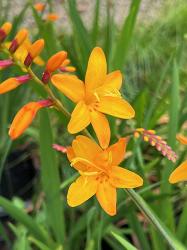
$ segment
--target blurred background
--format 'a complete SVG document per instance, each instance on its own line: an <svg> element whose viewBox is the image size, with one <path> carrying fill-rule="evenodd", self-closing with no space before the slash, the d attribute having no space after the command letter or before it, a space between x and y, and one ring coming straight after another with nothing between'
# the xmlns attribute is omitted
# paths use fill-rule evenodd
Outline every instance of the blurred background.
<svg viewBox="0 0 187 250"><path fill-rule="evenodd" d="M75 74L84 80L88 57L92 49L96 46L102 47L107 57L109 72L118 69L122 71L124 78L122 94L132 105L136 111L135 119L128 121L122 121L109 117L112 133L111 143L140 127L147 129L153 129L176 151L178 158L175 164L166 159L153 147L140 139L131 139L125 161L122 165L140 174L144 179L145 185L137 191L174 236L175 240L185 247L170 248L161 236L138 209L123 190L118 191L118 212L116 216L111 218L104 213L93 198L82 206L72 209L66 203L67 188L76 176L75 171L70 167L65 155L55 152L56 165L60 174L54 179L54 183L60 183L60 199L51 209L51 215L48 214L48 204L51 198L44 192L46 186L53 184L41 171L41 124L40 115L37 116L33 123L19 139L12 142L8 136L8 129L13 118L18 110L26 103L47 97L42 89L32 81L28 84L6 94L0 96L0 195L7 200L0 200L0 250L28 250L32 249L55 250L65 249L72 250L96 250L106 249L123 250L160 250L174 249L178 250L187 249L187 191L185 183L172 186L168 183L168 178L173 169L186 159L186 151L185 147L176 142L176 134L180 132L187 135L187 95L186 91L187 75L187 0L120 0L68 1L52 0L42 1L46 8L40 12L36 7L37 1L0 0L0 24L9 21L13 23L13 28L6 41L11 41L20 28L25 27L29 30L31 42L43 37L45 41L45 49L41 55L41 63L32 66L34 72L41 78L45 62L50 56L60 50L66 50L73 66L77 68ZM66 132L67 118L53 110L49 110L53 138L51 143L56 143L66 146L70 144L73 138ZM1 82L9 77L24 74L20 69L16 66L0 71L0 78ZM55 225L51 226L50 220L58 210L59 203L63 205L63 216L54 220ZM42 237L37 237L41 232L31 227L39 224L50 240L46 243ZM70 112L74 105L61 94L56 92ZM65 245L59 240L58 233L65 230ZM7 59L6 55L0 52L0 59Z"/></svg>

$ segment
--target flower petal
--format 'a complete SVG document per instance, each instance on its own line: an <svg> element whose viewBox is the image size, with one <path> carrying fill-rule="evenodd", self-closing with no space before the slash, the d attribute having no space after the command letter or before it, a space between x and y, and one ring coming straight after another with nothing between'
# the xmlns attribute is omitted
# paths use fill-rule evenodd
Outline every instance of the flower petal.
<svg viewBox="0 0 187 250"><path fill-rule="evenodd" d="M76 162L76 164L75 162L73 166L76 170L81 171L85 172L83 171L89 171L89 167L81 162ZM74 151L72 147L67 147L67 156L69 161L71 162L76 156Z"/></svg>
<svg viewBox="0 0 187 250"><path fill-rule="evenodd" d="M187 137L181 134L177 134L176 138L181 144L186 145L187 145Z"/></svg>
<svg viewBox="0 0 187 250"><path fill-rule="evenodd" d="M171 174L169 178L169 182L173 184L174 183L176 183L180 181L187 181L187 160L185 161L174 170Z"/></svg>
<svg viewBox="0 0 187 250"><path fill-rule="evenodd" d="M90 111L91 119L91 123L98 138L100 144L103 149L104 147L104 149L108 147L110 140L110 130L109 123L107 119L104 114L101 113L96 111L92 111L91 113Z"/></svg>
<svg viewBox="0 0 187 250"><path fill-rule="evenodd" d="M114 166L112 169L110 177L110 183L117 188L135 188L143 185L143 180L140 176L133 172L123 168L122 167Z"/></svg>
<svg viewBox="0 0 187 250"><path fill-rule="evenodd" d="M71 119L68 125L68 129L69 133L74 134L79 132L85 128L90 124L90 111L88 109L87 105L82 101L80 101L76 106L71 115Z"/></svg>
<svg viewBox="0 0 187 250"><path fill-rule="evenodd" d="M86 159L90 161L94 161L93 160L98 153L102 152L102 149L92 140L85 136L79 135L79 137L78 135L74 141L73 139L72 147L75 154L75 157L80 157Z"/></svg>
<svg viewBox="0 0 187 250"><path fill-rule="evenodd" d="M125 156L126 148L128 140L127 136L126 138L120 138L117 143L116 143L112 145L108 148L107 149L108 154L110 151L112 155L112 160L111 165L116 166L121 163L121 162L124 158Z"/></svg>
<svg viewBox="0 0 187 250"><path fill-rule="evenodd" d="M100 95L104 95L108 92L113 92L111 91L119 90L121 88L122 82L122 75L120 71L118 70L115 71L110 73L106 76L106 77L104 81L102 86L98 87L95 91Z"/></svg>
<svg viewBox="0 0 187 250"><path fill-rule="evenodd" d="M97 182L95 179L95 177L89 176L80 176L77 180L70 185L67 196L67 201L69 206L74 207L79 205L83 203L93 196L96 192L97 188Z"/></svg>
<svg viewBox="0 0 187 250"><path fill-rule="evenodd" d="M85 95L84 85L83 82L74 76L68 75L57 74L52 76L51 80L54 86L58 89L65 95L74 102L78 102L83 99L84 99Z"/></svg>
<svg viewBox="0 0 187 250"><path fill-rule="evenodd" d="M97 199L104 211L108 214L112 216L114 216L116 213L116 203L117 197L116 192L116 188L111 185L107 180L106 182L99 183L98 188L96 194Z"/></svg>
<svg viewBox="0 0 187 250"><path fill-rule="evenodd" d="M101 97L97 109L99 111L110 115L124 119L130 119L134 117L135 116L135 112L131 105L126 101L123 99L118 97L106 96L105 97Z"/></svg>
<svg viewBox="0 0 187 250"><path fill-rule="evenodd" d="M98 47L97 47L93 49L89 58L86 74L85 81L86 87L86 91L88 92L90 92L94 89L103 84L104 80L106 76L107 70L107 65L105 55L102 49Z"/></svg>

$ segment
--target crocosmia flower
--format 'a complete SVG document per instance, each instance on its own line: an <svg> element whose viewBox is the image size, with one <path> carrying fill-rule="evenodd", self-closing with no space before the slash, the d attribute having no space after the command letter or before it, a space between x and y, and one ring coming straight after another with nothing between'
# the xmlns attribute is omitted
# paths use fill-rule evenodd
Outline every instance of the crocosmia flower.
<svg viewBox="0 0 187 250"><path fill-rule="evenodd" d="M134 110L130 104L121 97L119 90L122 84L122 75L120 71L115 71L107 75L107 66L106 59L104 53L102 49L96 46L93 50L90 56L88 63L85 80L85 84L80 80L74 76L63 74L59 74L53 75L51 79L53 84L54 85L71 100L77 104L71 115L70 121L68 125L68 131L73 134L79 132L85 128L91 123L96 133L101 146L104 148L108 147L110 139L110 130L108 121L104 114L107 114L124 119L129 119L133 118L135 114Z"/></svg>
<svg viewBox="0 0 187 250"><path fill-rule="evenodd" d="M124 158L126 148L127 140L126 138L122 138L116 143L112 145L104 150L92 140L84 136L77 136L75 140L72 143L72 147L67 147L67 156L71 163L74 168L79 171L80 175L75 182L73 182L69 188L67 196L67 201L70 206L73 207L80 205L86 201L90 198L95 195L98 201L105 212L112 216L116 214L116 202L117 198L116 189L119 188L135 188L141 186L143 183L143 179L138 175L133 172L126 169L118 166Z"/></svg>

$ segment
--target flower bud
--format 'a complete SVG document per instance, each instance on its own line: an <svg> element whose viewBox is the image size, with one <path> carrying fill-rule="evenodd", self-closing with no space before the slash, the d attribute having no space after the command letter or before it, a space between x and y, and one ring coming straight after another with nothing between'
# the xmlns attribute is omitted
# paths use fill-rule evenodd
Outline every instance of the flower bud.
<svg viewBox="0 0 187 250"><path fill-rule="evenodd" d="M13 61L11 59L8 59L4 60L0 60L0 70L3 69L4 69L11 66L12 64L13 66Z"/></svg>
<svg viewBox="0 0 187 250"><path fill-rule="evenodd" d="M7 36L10 32L12 27L12 24L8 22L7 22L3 24L0 29L0 42L3 42Z"/></svg>
<svg viewBox="0 0 187 250"><path fill-rule="evenodd" d="M46 20L50 21L54 21L53 22L59 19L59 16L55 13L49 13L46 18Z"/></svg>
<svg viewBox="0 0 187 250"><path fill-rule="evenodd" d="M13 77L6 80L0 84L0 94L3 94L12 90L16 88L20 85L26 82L31 78L30 75L22 75L24 76Z"/></svg>
<svg viewBox="0 0 187 250"><path fill-rule="evenodd" d="M42 101L35 102L31 102L23 106L18 112L14 118L9 130L9 135L11 138L13 140L19 137L29 126L32 122L38 110L44 107L48 107L52 105L52 101L50 100L40 100Z"/></svg>
<svg viewBox="0 0 187 250"><path fill-rule="evenodd" d="M42 12L44 10L45 6L45 4L43 3L39 3L41 2L37 3L34 5L35 10L39 12Z"/></svg>
<svg viewBox="0 0 187 250"><path fill-rule="evenodd" d="M9 48L9 51L12 53L14 53L20 45L24 42L28 35L28 33L27 29L21 29L16 35L14 39L13 39Z"/></svg>
<svg viewBox="0 0 187 250"><path fill-rule="evenodd" d="M40 54L44 47L44 40L42 39L40 39L38 40L31 45L28 50L28 53L26 57L24 62L25 66L28 66L26 67L30 66L30 65L35 58Z"/></svg>
<svg viewBox="0 0 187 250"><path fill-rule="evenodd" d="M51 76L51 73L57 70L61 66L63 62L66 58L67 56L67 52L65 51L61 51L55 54L56 55L51 56L47 62L46 69L44 73L43 72L42 80L44 83L48 83L49 80Z"/></svg>

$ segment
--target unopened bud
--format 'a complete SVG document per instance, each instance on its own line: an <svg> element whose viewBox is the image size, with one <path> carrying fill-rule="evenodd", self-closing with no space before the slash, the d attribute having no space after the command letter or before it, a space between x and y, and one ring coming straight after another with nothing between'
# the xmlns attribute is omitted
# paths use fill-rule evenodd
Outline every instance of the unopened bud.
<svg viewBox="0 0 187 250"><path fill-rule="evenodd" d="M28 33L27 29L21 29L16 35L14 39L12 40L9 50L11 53L14 53L20 45L24 42L28 35Z"/></svg>

